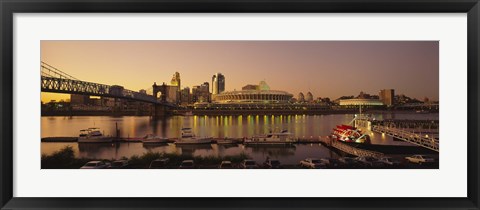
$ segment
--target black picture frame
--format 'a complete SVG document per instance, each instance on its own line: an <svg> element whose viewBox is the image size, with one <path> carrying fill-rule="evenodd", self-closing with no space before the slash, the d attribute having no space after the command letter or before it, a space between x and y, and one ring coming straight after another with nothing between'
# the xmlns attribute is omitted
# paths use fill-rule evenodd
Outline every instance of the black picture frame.
<svg viewBox="0 0 480 210"><path fill-rule="evenodd" d="M479 20L480 6L477 0L363 0L231 0L227 1L215 0L92 0L88 1L46 0L0 0L1 14L1 55L0 114L0 154L1 158L0 173L0 203L1 209L66 209L70 208L83 209L374 209L382 209L386 208L397 209L479 209L479 138L479 96ZM281 12L294 13L438 13L467 13L468 23L468 159L468 196L464 198L37 198L13 197L13 132L13 112L15 108L13 103L13 14L18 13L152 13L157 12L174 13L199 12L228 13L277 13Z"/></svg>

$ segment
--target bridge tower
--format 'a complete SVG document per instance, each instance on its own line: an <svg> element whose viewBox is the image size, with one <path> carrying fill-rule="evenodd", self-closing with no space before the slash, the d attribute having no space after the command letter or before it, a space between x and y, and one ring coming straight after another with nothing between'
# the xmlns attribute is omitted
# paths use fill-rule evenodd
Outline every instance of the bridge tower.
<svg viewBox="0 0 480 210"><path fill-rule="evenodd" d="M152 89L154 98L158 100L159 99L158 95L159 91L161 93L160 97L160 101L162 102L166 102L167 96L167 86L164 82L162 85L157 85L155 81L153 85L152 84Z"/></svg>
<svg viewBox="0 0 480 210"><path fill-rule="evenodd" d="M161 102L167 102L167 92L168 86L164 83L161 85L157 85L155 81L153 85L152 84L152 89L153 95L155 99L160 101ZM157 104L153 104L153 109L152 116L155 117L163 116L167 115L168 111L169 111L167 107L162 105ZM160 98L158 95L159 91L160 93Z"/></svg>

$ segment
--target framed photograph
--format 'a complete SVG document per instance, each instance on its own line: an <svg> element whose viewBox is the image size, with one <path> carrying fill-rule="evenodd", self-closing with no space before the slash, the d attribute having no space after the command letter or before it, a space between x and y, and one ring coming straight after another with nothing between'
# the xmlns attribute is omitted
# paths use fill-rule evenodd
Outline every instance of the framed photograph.
<svg viewBox="0 0 480 210"><path fill-rule="evenodd" d="M1 130L1 209L105 208L152 209L332 209L386 208L407 209L478 209L478 93L478 35L479 1L337 1L235 1L231 2L213 1L106 1L74 2L40 0L36 1L1 2L2 19Z"/></svg>

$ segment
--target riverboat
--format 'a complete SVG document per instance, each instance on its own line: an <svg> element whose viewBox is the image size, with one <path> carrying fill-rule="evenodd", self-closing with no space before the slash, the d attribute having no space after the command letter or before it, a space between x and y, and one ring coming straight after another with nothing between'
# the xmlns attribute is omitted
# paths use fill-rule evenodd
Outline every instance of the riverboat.
<svg viewBox="0 0 480 210"><path fill-rule="evenodd" d="M297 142L291 137L293 133L289 133L287 130L283 130L280 132L271 132L267 134L255 136L251 138L245 139L244 144L247 145L254 145L275 144L291 144Z"/></svg>
<svg viewBox="0 0 480 210"><path fill-rule="evenodd" d="M78 142L81 143L109 143L113 141L113 138L110 136L104 136L100 130L99 128L90 128L86 129L80 130L80 134L78 138Z"/></svg>
<svg viewBox="0 0 480 210"><path fill-rule="evenodd" d="M332 139L346 142L365 143L370 143L370 137L362 132L361 130L355 127L349 125L341 124L343 125L337 125L333 130L332 135Z"/></svg>
<svg viewBox="0 0 480 210"><path fill-rule="evenodd" d="M193 133L191 128L182 128L181 133L181 138L179 138L176 142L175 140L175 144L181 145L182 144L209 144L212 142L212 138L210 137L198 137Z"/></svg>

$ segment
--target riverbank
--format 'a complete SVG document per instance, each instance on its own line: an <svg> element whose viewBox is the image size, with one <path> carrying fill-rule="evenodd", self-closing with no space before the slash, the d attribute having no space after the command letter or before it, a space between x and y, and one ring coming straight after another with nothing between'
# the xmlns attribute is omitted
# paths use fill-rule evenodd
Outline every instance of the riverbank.
<svg viewBox="0 0 480 210"><path fill-rule="evenodd" d="M151 152L147 152L140 155L134 155L130 157L123 157L119 159L128 160L129 166L128 168L141 169L148 169L153 160L168 158L169 160L165 168L177 168L183 160L193 160L195 164L206 166L219 165L223 160L230 161L234 164L238 164L245 159L251 158L247 154L243 153L236 155L224 156L220 157L214 156L197 156L186 154ZM41 169L78 169L90 161L99 161L112 162L116 159L102 159L80 158L75 158L73 147L67 146L49 155L42 154L41 159Z"/></svg>
<svg viewBox="0 0 480 210"><path fill-rule="evenodd" d="M134 155L128 158L124 157L120 158L121 162L127 163L118 169L149 169L153 160L165 160L165 164L157 169L178 169L184 160L193 160L194 164L194 169L218 169L222 161L230 161L232 165L231 169L239 169L243 168L241 164L243 160L252 159L248 154L242 153L237 155L217 157L218 156L196 156L185 154L170 153L150 152L151 151L138 155ZM79 169L87 163L91 161L102 161L109 165L113 164L116 159L102 159L80 158L75 158L72 147L67 146L49 155L42 155L41 160L41 169ZM438 160L433 164L414 164L409 162L404 159L399 161L397 165L380 165L376 166L363 163L359 161L354 161L348 164L340 162L340 159L326 158L322 159L324 165L320 168L331 169L438 169ZM285 164L281 163L275 168L282 169L304 169L301 164ZM252 168L258 169L269 169L269 166L257 161Z"/></svg>
<svg viewBox="0 0 480 210"><path fill-rule="evenodd" d="M184 115L188 114L195 115L203 115L212 116L231 115L235 116L246 115L318 115L341 114L354 114L358 113L358 109L340 109L318 110L270 110L266 109L250 110L205 110L194 109L190 110L177 110L173 111L166 116ZM111 116L115 117L126 116L152 116L151 113L146 112L126 111L119 112L105 111L42 111L40 116ZM363 113L370 114L390 114L394 113L399 114L427 114L438 113L438 110L430 112L418 112L414 110L363 110Z"/></svg>

